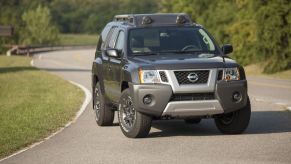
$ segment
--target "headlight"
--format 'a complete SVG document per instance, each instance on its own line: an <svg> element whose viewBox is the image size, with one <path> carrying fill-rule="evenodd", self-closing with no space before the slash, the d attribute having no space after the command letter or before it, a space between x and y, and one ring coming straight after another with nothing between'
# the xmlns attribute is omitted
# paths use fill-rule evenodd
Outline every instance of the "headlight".
<svg viewBox="0 0 291 164"><path fill-rule="evenodd" d="M155 70L143 70L139 69L139 74L140 82L143 83L160 83L160 79L157 71Z"/></svg>
<svg viewBox="0 0 291 164"><path fill-rule="evenodd" d="M224 74L223 78L224 77L223 79L227 81L236 80L240 80L239 69L237 68L225 68L224 70Z"/></svg>

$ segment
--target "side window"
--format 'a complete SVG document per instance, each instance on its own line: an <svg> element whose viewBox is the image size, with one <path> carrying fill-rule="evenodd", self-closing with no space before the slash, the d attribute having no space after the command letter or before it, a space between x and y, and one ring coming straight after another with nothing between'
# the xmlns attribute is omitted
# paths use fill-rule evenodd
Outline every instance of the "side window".
<svg viewBox="0 0 291 164"><path fill-rule="evenodd" d="M102 47L104 49L108 48L109 46L109 42L110 42L114 32L116 28L117 27L112 27L109 32L106 38L105 43Z"/></svg>
<svg viewBox="0 0 291 164"><path fill-rule="evenodd" d="M102 31L99 37L100 37L98 42L97 49L99 52L102 48L103 50L105 46L106 39L111 28L110 24L109 26L108 24Z"/></svg>
<svg viewBox="0 0 291 164"><path fill-rule="evenodd" d="M211 51L214 51L215 49L214 43L212 41L208 35L204 30L200 29L199 28L199 33L202 35L204 44L207 45L207 49Z"/></svg>
<svg viewBox="0 0 291 164"><path fill-rule="evenodd" d="M119 50L122 50L124 46L124 38L125 40L124 36L124 32L123 31L119 31L118 37L115 44L115 48Z"/></svg>
<svg viewBox="0 0 291 164"><path fill-rule="evenodd" d="M97 47L97 51L100 51L101 49L102 44L103 44L102 38L101 34L98 40Z"/></svg>
<svg viewBox="0 0 291 164"><path fill-rule="evenodd" d="M118 31L116 27L112 34L108 45L107 48L114 48L114 46L116 39Z"/></svg>

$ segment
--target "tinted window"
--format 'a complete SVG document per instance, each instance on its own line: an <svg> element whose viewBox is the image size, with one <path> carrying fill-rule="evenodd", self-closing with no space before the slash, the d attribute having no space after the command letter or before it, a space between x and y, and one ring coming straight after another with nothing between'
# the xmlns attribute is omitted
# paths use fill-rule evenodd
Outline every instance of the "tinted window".
<svg viewBox="0 0 291 164"><path fill-rule="evenodd" d="M101 49L102 43L103 45L102 37L100 35L97 45L97 51L100 51Z"/></svg>
<svg viewBox="0 0 291 164"><path fill-rule="evenodd" d="M188 27L154 27L152 28L144 28L134 29L130 30L129 35L129 49L133 54L137 53L150 52L205 52L216 54L217 50L213 40L211 38L204 30L200 28Z"/></svg>
<svg viewBox="0 0 291 164"><path fill-rule="evenodd" d="M115 48L119 50L122 50L124 45L124 32L122 31L120 31L118 35L117 42L116 40Z"/></svg>
<svg viewBox="0 0 291 164"><path fill-rule="evenodd" d="M104 49L105 49L109 47L109 42L110 42L114 32L116 29L116 27L112 27L109 32L106 38L105 44L101 47Z"/></svg>
<svg viewBox="0 0 291 164"><path fill-rule="evenodd" d="M115 43L118 32L117 28L116 27L112 34L107 48L114 48Z"/></svg>
<svg viewBox="0 0 291 164"><path fill-rule="evenodd" d="M106 38L111 26L109 25L107 25L103 30L101 34L101 38L103 38L103 42L104 42Z"/></svg>
<svg viewBox="0 0 291 164"><path fill-rule="evenodd" d="M111 28L110 24L109 26L108 24L102 31L98 42L97 49L97 50L101 50L102 49L100 48L105 46L105 41L109 32Z"/></svg>

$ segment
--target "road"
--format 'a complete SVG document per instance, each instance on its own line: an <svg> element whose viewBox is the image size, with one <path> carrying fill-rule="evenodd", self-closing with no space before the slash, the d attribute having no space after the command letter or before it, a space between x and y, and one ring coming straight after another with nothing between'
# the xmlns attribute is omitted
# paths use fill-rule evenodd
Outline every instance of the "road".
<svg viewBox="0 0 291 164"><path fill-rule="evenodd" d="M31 164L50 163L54 164L61 163L77 163L75 164L93 163L204 163L291 163L291 112L287 111L285 106L291 106L291 81L286 81L256 78L254 77L249 77L249 92L251 97L252 111L251 121L249 127L245 133L241 135L222 135L216 128L212 119L204 120L198 125L187 125L182 121L177 120L165 121L154 121L148 138L138 139L128 139L122 134L115 118L115 126L109 127L98 127L95 122L94 118L94 114L90 104L78 120L60 133L50 139L35 147L1 162L1 164ZM90 89L91 64L94 54L94 50L75 50L73 51L61 51L45 53L34 57L34 62L35 66L48 71L61 77L81 84ZM275 103L285 103L280 105Z"/></svg>

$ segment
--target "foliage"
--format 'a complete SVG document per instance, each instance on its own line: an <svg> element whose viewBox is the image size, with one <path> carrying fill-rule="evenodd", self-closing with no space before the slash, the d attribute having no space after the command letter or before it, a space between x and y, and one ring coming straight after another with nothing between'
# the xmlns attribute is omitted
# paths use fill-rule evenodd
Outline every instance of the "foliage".
<svg viewBox="0 0 291 164"><path fill-rule="evenodd" d="M113 16L117 14L136 13L149 13L157 11L156 2L155 0L138 0L140 1L132 0L51 0L50 7L52 11L54 20L59 26L61 32L66 33L93 33L100 32L105 25L108 21L112 20Z"/></svg>
<svg viewBox="0 0 291 164"><path fill-rule="evenodd" d="M30 10L26 12L22 15L22 19L24 23L24 28L23 32L21 36L22 39L24 44L31 45L40 45L47 44L45 45L52 44L56 44L58 40L58 30L51 22L51 17L49 9L46 7L39 6L34 10Z"/></svg>
<svg viewBox="0 0 291 164"><path fill-rule="evenodd" d="M290 43L291 29L291 4L289 0L276 0L262 1L263 0L255 2L256 7L261 6L257 12L256 19L258 25L257 27L258 31L257 35L259 42L257 43L259 52L262 54L262 59L266 60L265 66L264 68L264 72L271 73L286 69L286 68L290 67L291 61L291 47Z"/></svg>
<svg viewBox="0 0 291 164"><path fill-rule="evenodd" d="M30 29L25 27L26 23L23 19L23 13L27 13L30 11L36 11L38 6L42 6L47 9L47 8L51 11L47 20L53 25L54 23L62 33L80 33L95 34L99 33L108 21L112 20L113 16L117 14L132 13L145 13L158 12L157 7L158 1L154 0L138 0L140 1L132 0L5 0L0 0L1 11L0 18L0 25L13 25L15 29L15 34L11 37L0 38L0 53L4 43L5 44L23 44L23 42L28 43L37 41L39 44L39 40L35 37L29 38L32 33ZM46 35L44 43L48 42L47 36ZM41 18L34 21L43 21Z"/></svg>
<svg viewBox="0 0 291 164"><path fill-rule="evenodd" d="M262 66L265 73L271 73L290 68L291 62L291 48L289 39L291 34L291 4L289 0L260 0L256 1L250 0L207 0L203 1L197 0L162 0L159 7L162 12L184 12L190 14L194 21L203 25L213 34L215 38L219 39L224 43L233 43L235 50L232 56L241 63L245 65L264 61Z"/></svg>

